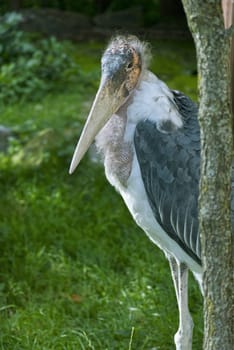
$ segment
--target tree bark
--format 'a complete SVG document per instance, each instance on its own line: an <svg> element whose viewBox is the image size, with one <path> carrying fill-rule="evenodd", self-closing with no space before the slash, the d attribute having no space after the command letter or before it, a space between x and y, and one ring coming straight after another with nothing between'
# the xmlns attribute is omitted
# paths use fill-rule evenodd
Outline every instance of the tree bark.
<svg viewBox="0 0 234 350"><path fill-rule="evenodd" d="M232 324L233 309L232 248L231 207L231 185L232 149L232 126L230 92L230 41L225 34L223 15L220 0L182 0L190 29L194 39L197 53L199 81L199 97L200 101L199 114L199 119L201 130L201 172L199 206L199 222L202 250L202 261L204 272L203 280L204 292L204 338L203 349L208 350L231 350L234 343Z"/></svg>

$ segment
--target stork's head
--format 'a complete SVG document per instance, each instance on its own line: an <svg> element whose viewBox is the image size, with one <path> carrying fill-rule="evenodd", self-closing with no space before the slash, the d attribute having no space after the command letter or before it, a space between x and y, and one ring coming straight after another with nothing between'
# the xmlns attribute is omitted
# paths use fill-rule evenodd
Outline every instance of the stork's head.
<svg viewBox="0 0 234 350"><path fill-rule="evenodd" d="M148 45L141 43L135 36L118 36L111 41L103 55L101 60L102 74L99 88L92 106L88 117L80 138L74 153L69 172L72 173L75 169L84 155L97 134L111 117L127 100L136 87L139 81L142 72L145 68L149 59L149 52Z"/></svg>

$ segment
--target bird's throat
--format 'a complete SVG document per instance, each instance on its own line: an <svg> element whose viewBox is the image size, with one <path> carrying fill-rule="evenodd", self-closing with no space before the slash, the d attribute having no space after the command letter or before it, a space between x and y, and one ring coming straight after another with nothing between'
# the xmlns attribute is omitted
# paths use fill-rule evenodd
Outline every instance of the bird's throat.
<svg viewBox="0 0 234 350"><path fill-rule="evenodd" d="M133 153L132 147L129 143L124 141L124 137L127 119L127 117L120 109L117 114L113 115L108 122L99 133L96 138L96 145L99 151L103 154L104 160L105 171L109 182L116 187L118 187L118 185L126 187L127 185L127 181L130 175L132 167Z"/></svg>

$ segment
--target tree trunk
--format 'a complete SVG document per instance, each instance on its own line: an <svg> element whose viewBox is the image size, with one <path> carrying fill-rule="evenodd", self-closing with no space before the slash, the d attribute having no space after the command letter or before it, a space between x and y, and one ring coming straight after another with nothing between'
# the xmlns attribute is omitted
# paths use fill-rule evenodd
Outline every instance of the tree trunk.
<svg viewBox="0 0 234 350"><path fill-rule="evenodd" d="M232 137L232 126L230 92L230 41L225 34L223 17L220 0L182 0L190 29L194 38L197 52L199 80L199 92L200 98L199 119L201 130L201 172L199 206L199 222L202 250L202 260L204 272L203 280L204 292L204 350L231 350L234 343L233 339L232 318L233 314L232 245L231 210L230 199L231 195Z"/></svg>

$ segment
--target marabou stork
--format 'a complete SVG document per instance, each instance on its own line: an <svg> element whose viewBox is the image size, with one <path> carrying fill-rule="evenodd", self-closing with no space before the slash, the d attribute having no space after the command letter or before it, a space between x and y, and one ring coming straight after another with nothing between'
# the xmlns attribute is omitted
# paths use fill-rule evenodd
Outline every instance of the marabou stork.
<svg viewBox="0 0 234 350"><path fill-rule="evenodd" d="M116 36L109 44L102 57L102 74L99 88L73 156L70 173L74 171L96 136L96 146L103 155L106 177L122 196L136 223L142 228L152 241L162 249L169 261L179 309L179 328L175 336L176 350L192 350L192 338L193 322L189 312L187 290L188 268L192 271L201 286L202 277L201 250L198 229L198 195L200 160L200 135L197 117L198 107L185 95L177 91L171 90L148 69L150 54L149 46L139 40L134 36ZM234 196L232 196L232 214L234 214ZM232 223L234 228L234 215L232 215Z"/></svg>

